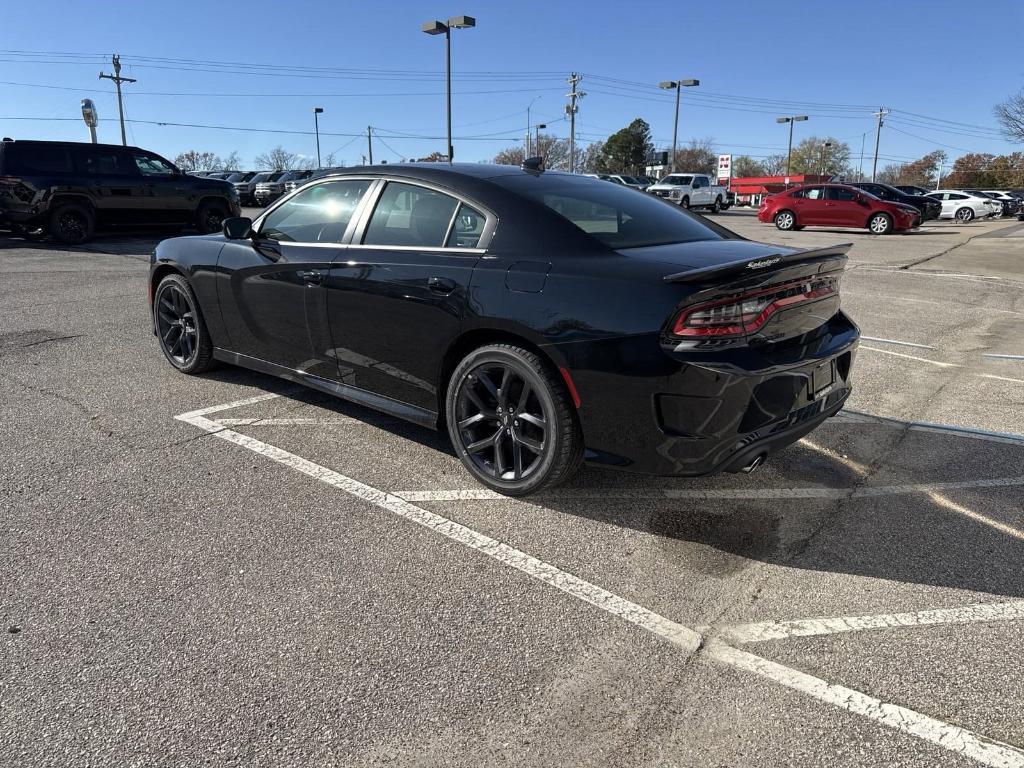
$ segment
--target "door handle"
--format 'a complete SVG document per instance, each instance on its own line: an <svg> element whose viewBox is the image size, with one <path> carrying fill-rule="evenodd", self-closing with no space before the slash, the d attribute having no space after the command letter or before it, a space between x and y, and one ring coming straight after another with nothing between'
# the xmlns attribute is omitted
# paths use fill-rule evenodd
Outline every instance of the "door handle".
<svg viewBox="0 0 1024 768"><path fill-rule="evenodd" d="M444 295L450 295L456 288L456 282L447 278L433 276L428 279L428 286L431 291Z"/></svg>
<svg viewBox="0 0 1024 768"><path fill-rule="evenodd" d="M316 270L301 270L296 274L306 283L312 285L319 285L322 283L323 275L322 271Z"/></svg>

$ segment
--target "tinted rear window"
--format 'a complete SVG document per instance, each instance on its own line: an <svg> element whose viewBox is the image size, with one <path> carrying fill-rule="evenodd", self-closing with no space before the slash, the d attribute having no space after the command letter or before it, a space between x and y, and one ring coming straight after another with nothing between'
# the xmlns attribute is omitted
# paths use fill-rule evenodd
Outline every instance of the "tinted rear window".
<svg viewBox="0 0 1024 768"><path fill-rule="evenodd" d="M0 166L3 173L13 175L50 174L69 174L73 172L72 162L67 147L56 145L27 145L8 142L3 145Z"/></svg>
<svg viewBox="0 0 1024 768"><path fill-rule="evenodd" d="M620 249L706 240L723 239L721 235L709 226L674 205L624 186L603 183L584 177L564 175L539 177L515 177L498 181L506 188L545 205L580 229L611 248Z"/></svg>

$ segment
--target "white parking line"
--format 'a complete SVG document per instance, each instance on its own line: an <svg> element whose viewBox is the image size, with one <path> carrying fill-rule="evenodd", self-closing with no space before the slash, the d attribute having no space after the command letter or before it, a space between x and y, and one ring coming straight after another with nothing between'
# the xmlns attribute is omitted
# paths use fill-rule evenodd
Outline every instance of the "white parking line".
<svg viewBox="0 0 1024 768"><path fill-rule="evenodd" d="M680 499L703 500L726 499L745 500L804 499L824 499L829 500L897 495L926 494L939 491L1024 486L1024 476L1007 477L964 481L877 486L861 486L845 488L819 487L787 488L740 488L718 489L632 488L568 489L530 497L538 501L548 500L653 499ZM394 495L411 502L470 501L517 501L509 497L486 489L448 489L444 490L394 490Z"/></svg>
<svg viewBox="0 0 1024 768"><path fill-rule="evenodd" d="M997 354L983 353L983 357L998 359L1015 360L1024 360L1024 355Z"/></svg>
<svg viewBox="0 0 1024 768"><path fill-rule="evenodd" d="M1015 383L1019 383L1024 384L1024 379L1020 379L990 374L979 374L979 377L988 379L1008 382Z"/></svg>
<svg viewBox="0 0 1024 768"><path fill-rule="evenodd" d="M688 656L697 653L705 639L700 633L488 536L387 493L276 447L229 429L204 416L217 412L268 399L277 395L266 395L181 414L175 418L334 487L384 510L429 529L600 609L650 632L683 649ZM712 659L749 672L904 733L910 734L985 765L1001 768L1024 768L1024 751L960 727L949 724L907 708L887 703L852 689L840 686L712 639L705 646L707 655Z"/></svg>
<svg viewBox="0 0 1024 768"><path fill-rule="evenodd" d="M980 623L1024 620L1024 600L999 603L984 603L954 608L871 615L802 619L778 622L773 621L724 626L717 633L726 642L737 644L755 643L797 637L808 637L869 630L952 624Z"/></svg>
<svg viewBox="0 0 1024 768"><path fill-rule="evenodd" d="M841 685L831 684L822 679L733 647L712 643L708 654L723 662L773 681L844 710L866 717L902 732L910 734L985 765L997 768L1021 768L1024 764L1024 752L1011 745L941 721L905 707L884 702L879 699Z"/></svg>
<svg viewBox="0 0 1024 768"><path fill-rule="evenodd" d="M876 423L914 431L934 433L1007 444L1024 445L1024 435L1013 433L1008 433L922 421L910 421L876 415L855 410L845 409L836 415L842 419L862 423Z"/></svg>
<svg viewBox="0 0 1024 768"><path fill-rule="evenodd" d="M1005 535L1024 541L1024 530L1019 529L957 503L940 493L931 490L927 495L935 503L944 508L962 515L987 526Z"/></svg>
<svg viewBox="0 0 1024 768"><path fill-rule="evenodd" d="M928 345L897 340L875 337L865 336L861 335L862 340L885 343L903 346L925 349L935 349L935 347Z"/></svg>
<svg viewBox="0 0 1024 768"><path fill-rule="evenodd" d="M231 418L213 419L215 423L224 426L306 426L339 425L359 424L366 423L354 418L341 417L324 419L312 418Z"/></svg>
<svg viewBox="0 0 1024 768"><path fill-rule="evenodd" d="M868 350L884 354L902 358L930 364L941 367L964 367L960 364L943 362L892 351L861 344L859 349L864 350Z"/></svg>

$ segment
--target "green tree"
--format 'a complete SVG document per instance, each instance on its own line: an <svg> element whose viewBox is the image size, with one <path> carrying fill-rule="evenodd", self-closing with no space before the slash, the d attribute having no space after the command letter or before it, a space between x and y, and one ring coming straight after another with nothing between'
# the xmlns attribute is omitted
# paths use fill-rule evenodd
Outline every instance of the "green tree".
<svg viewBox="0 0 1024 768"><path fill-rule="evenodd" d="M793 148L790 174L830 175L843 174L848 171L851 153L849 145L833 137L823 137L812 136L803 140Z"/></svg>
<svg viewBox="0 0 1024 768"><path fill-rule="evenodd" d="M649 124L640 118L636 118L626 127L611 135L604 143L597 165L602 172L630 174L642 173L645 169L647 158L654 149Z"/></svg>

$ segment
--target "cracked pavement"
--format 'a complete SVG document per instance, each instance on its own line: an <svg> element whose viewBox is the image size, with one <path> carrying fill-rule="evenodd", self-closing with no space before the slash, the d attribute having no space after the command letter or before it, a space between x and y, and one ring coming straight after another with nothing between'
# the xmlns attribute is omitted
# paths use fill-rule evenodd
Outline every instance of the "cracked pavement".
<svg viewBox="0 0 1024 768"><path fill-rule="evenodd" d="M441 435L260 375L226 367L200 378L181 377L166 364L149 330L145 274L152 237L105 238L81 250L26 243L0 238L0 764L42 766L319 765L842 766L969 766L976 760L714 658L715 639L695 654L369 503L175 419L178 414L271 391L282 396L211 416L264 420L229 427L385 492L420 491L420 507L508 545L684 627L726 637L732 626L831 617L850 632L760 640L741 646L773 670L777 665L1022 749L1022 621L1012 609L955 624L894 626L896 619L844 620L1024 600L1024 548L1023 485L973 486L980 479L1024 476L1024 446L862 419L834 419L755 474L681 481L587 470L563 493L535 500L448 499L443 491L474 488ZM842 302L868 336L922 346L864 343L911 357L860 350L851 409L894 419L1024 434L1024 363L982 357L982 353L1024 355L1024 238L998 235L1016 222L936 223L910 235L886 237L814 230L782 235L738 210L716 218L750 238L808 246L854 241ZM962 482L961 488L895 493L888 488ZM746 492L776 488L775 499Z"/></svg>

